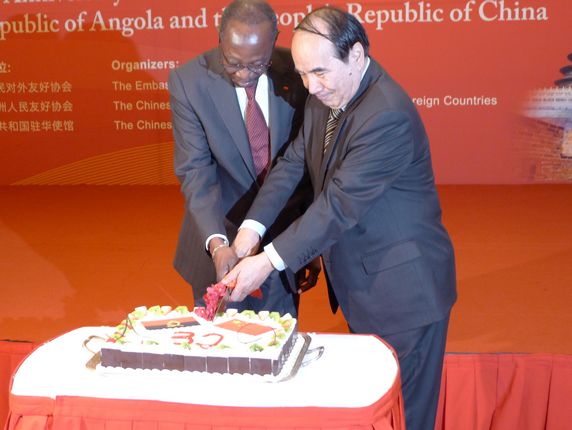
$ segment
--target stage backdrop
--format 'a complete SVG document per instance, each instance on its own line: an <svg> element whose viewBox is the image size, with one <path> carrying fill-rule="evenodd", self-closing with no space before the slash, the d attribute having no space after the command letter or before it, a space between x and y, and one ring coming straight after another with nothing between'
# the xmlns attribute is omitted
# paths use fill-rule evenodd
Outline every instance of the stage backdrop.
<svg viewBox="0 0 572 430"><path fill-rule="evenodd" d="M0 185L54 184L176 184L172 169L173 144L167 86L168 71L217 44L217 25L226 0L138 0L0 0ZM421 112L430 136L436 176L439 183L505 183L572 182L572 9L566 0L440 0L424 1L382 0L376 1L332 2L363 21L371 40L371 53L407 90ZM305 14L325 3L305 0L271 0L279 18L279 45L289 46L293 29Z"/></svg>

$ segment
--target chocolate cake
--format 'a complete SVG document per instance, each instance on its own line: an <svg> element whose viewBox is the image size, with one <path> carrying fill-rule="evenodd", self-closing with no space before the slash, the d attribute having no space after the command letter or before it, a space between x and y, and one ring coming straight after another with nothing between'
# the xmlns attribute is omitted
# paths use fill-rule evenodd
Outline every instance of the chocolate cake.
<svg viewBox="0 0 572 430"><path fill-rule="evenodd" d="M101 366L138 369L159 369L216 373L230 373L264 375L278 375L288 358L297 339L297 321L290 314L280 315L275 312L264 312L244 311L240 313L230 309L218 316L212 321L207 321L183 306L174 309L166 306L155 306L151 308L141 307L137 308L119 325L115 328L115 332L108 338L101 350Z"/></svg>

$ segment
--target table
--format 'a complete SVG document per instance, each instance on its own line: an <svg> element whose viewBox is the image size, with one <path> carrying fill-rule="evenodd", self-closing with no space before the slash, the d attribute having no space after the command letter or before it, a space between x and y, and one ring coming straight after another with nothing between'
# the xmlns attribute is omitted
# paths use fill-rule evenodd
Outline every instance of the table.
<svg viewBox="0 0 572 430"><path fill-rule="evenodd" d="M10 383L13 373L26 356L37 346L30 342L0 340L0 427L1 429L6 420L8 414L8 410Z"/></svg>
<svg viewBox="0 0 572 430"><path fill-rule="evenodd" d="M111 331L111 327L83 327L59 337L37 348L21 365L14 376L10 394L10 413L6 430L55 429L104 429L108 430L185 429L294 429L302 426L306 429L404 429L404 421L398 364L393 350L378 337L367 335L333 334L311 334L311 347L324 346L324 353L320 358L301 368L293 379L270 383L251 375L224 375L187 372L148 370L105 371L88 369L85 365L92 355L82 344L91 335L102 336Z"/></svg>

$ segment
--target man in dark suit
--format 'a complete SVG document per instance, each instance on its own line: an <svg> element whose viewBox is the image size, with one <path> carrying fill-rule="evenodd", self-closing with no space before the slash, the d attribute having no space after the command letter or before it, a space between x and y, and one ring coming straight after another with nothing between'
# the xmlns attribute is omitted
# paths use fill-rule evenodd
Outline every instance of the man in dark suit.
<svg viewBox="0 0 572 430"><path fill-rule="evenodd" d="M202 299L207 286L221 279L238 260L234 250L228 246L256 195L273 161L295 136L300 126L307 92L294 69L290 50L274 47L278 32L275 12L266 2L257 0L239 0L231 3L224 10L219 31L219 47L201 55L170 73L169 86L175 142L175 170L185 198L185 212L174 263L176 269L192 286L196 305L204 304ZM293 273L289 270L270 277L262 287L263 299L253 298L233 306L240 309L271 310L297 315L298 293ZM301 184L271 228L270 238L281 231L300 215L311 200L301 178ZM320 268L314 265L300 280L302 287L313 286ZM253 156L252 135L258 144ZM254 125L247 119L256 117Z"/></svg>
<svg viewBox="0 0 572 430"><path fill-rule="evenodd" d="M450 309L457 298L453 247L442 223L440 205L434 182L428 139L420 117L410 98L377 62L368 56L369 43L363 26L349 14L334 8L327 7L316 10L307 16L294 32L292 50L295 65L311 95L307 101L303 127L298 137L277 163L249 211L245 222L233 244L239 257L251 254L293 189L307 167L313 184L314 200L306 212L258 254L243 259L222 281L237 281L232 298L239 301L270 274L287 267L294 270L321 254L333 309L339 304L352 332L376 334L388 341L396 350L400 365L407 429L432 430L434 425Z"/></svg>

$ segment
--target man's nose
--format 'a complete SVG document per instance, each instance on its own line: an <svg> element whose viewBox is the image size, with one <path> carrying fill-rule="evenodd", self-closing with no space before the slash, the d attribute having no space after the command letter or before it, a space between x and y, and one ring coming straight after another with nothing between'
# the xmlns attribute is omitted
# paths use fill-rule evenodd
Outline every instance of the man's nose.
<svg viewBox="0 0 572 430"><path fill-rule="evenodd" d="M318 92L322 87L322 86L319 80L315 77L311 75L307 75L305 78L305 85L310 94L314 94Z"/></svg>
<svg viewBox="0 0 572 430"><path fill-rule="evenodd" d="M235 75L239 77L242 80L248 80L254 76L255 74L252 72L246 67L244 67L236 72Z"/></svg>

